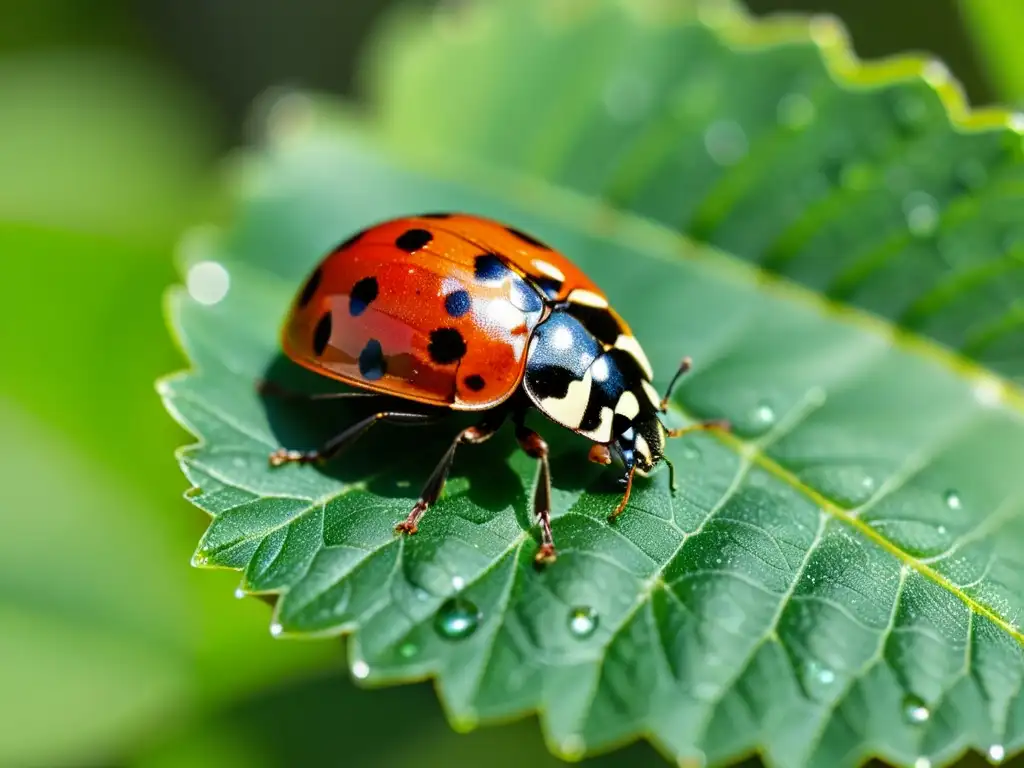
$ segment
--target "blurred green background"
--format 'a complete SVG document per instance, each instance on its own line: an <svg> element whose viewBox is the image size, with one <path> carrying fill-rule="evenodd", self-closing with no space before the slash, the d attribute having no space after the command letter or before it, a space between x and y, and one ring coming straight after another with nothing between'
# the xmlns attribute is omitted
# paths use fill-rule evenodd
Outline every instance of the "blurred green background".
<svg viewBox="0 0 1024 768"><path fill-rule="evenodd" d="M546 752L534 721L456 735L446 726L429 684L364 693L350 686L339 641L273 641L268 632L269 608L256 599L234 600L236 574L193 571L188 561L207 520L181 497L186 486L171 453L188 438L166 416L153 389L153 379L184 364L164 328L161 293L175 278L171 260L189 226L223 216L224 154L247 138L246 119L254 100L272 86L309 87L359 98L357 61L388 1L356 0L0 0L0 253L6 278L0 281L0 327L4 341L0 380L0 431L5 437L0 487L0 765L251 766L558 765ZM791 10L833 12L845 20L860 55L872 57L910 49L934 53L948 63L976 105L1024 97L1024 62L1017 50L1024 27L1024 4L1009 0L750 0L755 13ZM596 765L663 765L651 748L639 744L615 755L587 761Z"/></svg>

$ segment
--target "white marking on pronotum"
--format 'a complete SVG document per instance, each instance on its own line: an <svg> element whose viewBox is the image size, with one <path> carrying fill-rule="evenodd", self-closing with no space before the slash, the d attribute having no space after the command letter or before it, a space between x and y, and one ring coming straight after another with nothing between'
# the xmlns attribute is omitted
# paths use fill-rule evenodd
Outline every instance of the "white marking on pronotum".
<svg viewBox="0 0 1024 768"><path fill-rule="evenodd" d="M581 423L589 401L592 387L592 376L590 370L587 370L582 379L570 382L565 396L560 398L551 397L541 400L540 404L545 413L559 423L575 431Z"/></svg>
<svg viewBox="0 0 1024 768"><path fill-rule="evenodd" d="M627 352L637 361L644 373L647 379L653 378L653 370L643 350L635 338L631 335L621 334L616 340L614 347Z"/></svg>
<svg viewBox="0 0 1024 768"><path fill-rule="evenodd" d="M576 289L571 292L567 298L569 302L591 307L600 308L607 308L609 305L606 298L592 291L585 289Z"/></svg>
<svg viewBox="0 0 1024 768"><path fill-rule="evenodd" d="M565 282L565 275L555 266L546 261L539 259L534 259L531 264L536 270L545 276L560 282Z"/></svg>
<svg viewBox="0 0 1024 768"><path fill-rule="evenodd" d="M580 430L578 433L599 443L606 443L610 441L612 436L613 412L611 408L603 407L599 415L599 422L597 427L592 430Z"/></svg>
<svg viewBox="0 0 1024 768"><path fill-rule="evenodd" d="M655 409L660 409L661 399L660 395L650 382L643 380L641 382L642 387L650 402Z"/></svg>
<svg viewBox="0 0 1024 768"><path fill-rule="evenodd" d="M635 395L629 391L621 393L615 408L615 413L626 417L631 420L635 418L640 411L639 403Z"/></svg>

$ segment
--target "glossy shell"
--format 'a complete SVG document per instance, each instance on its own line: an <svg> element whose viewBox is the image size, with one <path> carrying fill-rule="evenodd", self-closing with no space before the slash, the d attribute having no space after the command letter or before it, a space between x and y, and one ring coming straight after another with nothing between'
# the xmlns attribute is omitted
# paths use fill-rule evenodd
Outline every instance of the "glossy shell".
<svg viewBox="0 0 1024 768"><path fill-rule="evenodd" d="M565 258L529 236L495 222L471 216L443 214L399 219L375 226L349 239L329 254L314 271L295 300L283 332L283 349L292 360L314 371L358 387L457 410L481 410L495 406L514 393L522 380L530 336L548 310L544 300L566 299L573 291L595 292L599 289Z"/></svg>

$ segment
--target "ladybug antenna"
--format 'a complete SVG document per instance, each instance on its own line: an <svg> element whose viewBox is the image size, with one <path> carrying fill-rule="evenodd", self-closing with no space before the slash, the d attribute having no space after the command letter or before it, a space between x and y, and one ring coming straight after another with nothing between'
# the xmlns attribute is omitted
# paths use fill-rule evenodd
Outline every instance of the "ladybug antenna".
<svg viewBox="0 0 1024 768"><path fill-rule="evenodd" d="M666 412L670 401L671 395L680 378L691 368L692 362L691 357L684 357L668 385L659 407L662 413Z"/></svg>

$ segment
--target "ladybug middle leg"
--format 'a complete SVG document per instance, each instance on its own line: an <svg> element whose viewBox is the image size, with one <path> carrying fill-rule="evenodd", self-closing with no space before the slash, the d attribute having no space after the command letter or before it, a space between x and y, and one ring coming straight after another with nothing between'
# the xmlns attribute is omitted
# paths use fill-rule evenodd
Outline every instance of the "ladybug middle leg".
<svg viewBox="0 0 1024 768"><path fill-rule="evenodd" d="M523 421L523 415L520 411L515 417L516 437L521 449L528 455L540 461L540 471L533 499L533 513L540 524L542 541L534 559L537 564L545 564L555 561L556 555L550 523L551 499L551 481L548 455L549 451L546 441L536 432L526 427Z"/></svg>
<svg viewBox="0 0 1024 768"><path fill-rule="evenodd" d="M423 488L419 499L406 519L396 525L395 532L413 535L418 531L418 523L429 507L437 501L443 489L457 450L460 445L482 443L494 435L505 421L506 411L502 410L492 414L476 425L467 428L459 432L431 474Z"/></svg>

